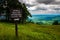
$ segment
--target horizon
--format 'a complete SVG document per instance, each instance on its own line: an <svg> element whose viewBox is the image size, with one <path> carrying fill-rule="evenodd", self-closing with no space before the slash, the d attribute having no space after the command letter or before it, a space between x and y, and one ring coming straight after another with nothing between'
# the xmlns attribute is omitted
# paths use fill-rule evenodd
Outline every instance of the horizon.
<svg viewBox="0 0 60 40"><path fill-rule="evenodd" d="M39 14L35 13L31 13L31 15L60 15L59 13L52 13L54 14L50 13L41 13Z"/></svg>

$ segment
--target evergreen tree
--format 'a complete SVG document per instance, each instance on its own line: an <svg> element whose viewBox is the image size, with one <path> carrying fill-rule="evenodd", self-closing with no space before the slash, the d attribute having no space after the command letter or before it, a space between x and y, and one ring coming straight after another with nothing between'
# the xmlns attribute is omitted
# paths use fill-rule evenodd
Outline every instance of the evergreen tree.
<svg viewBox="0 0 60 40"><path fill-rule="evenodd" d="M29 17L28 16L32 17L30 13L28 11L25 5L25 4L22 5L23 9L23 12L22 17L23 15L22 20L23 21L27 21L25 20Z"/></svg>
<svg viewBox="0 0 60 40"><path fill-rule="evenodd" d="M58 23L59 25L58 20L57 20L53 22L53 25L58 25Z"/></svg>
<svg viewBox="0 0 60 40"><path fill-rule="evenodd" d="M23 4L21 3L17 0L4 0L4 4L3 5L7 7L3 8L5 7L0 6L1 10L0 8L1 13L5 8L6 11L6 16L8 20L9 18L11 8L12 9L18 9L16 8L21 9L22 9L22 21L25 22L29 15L31 18L31 15L27 9L24 3Z"/></svg>

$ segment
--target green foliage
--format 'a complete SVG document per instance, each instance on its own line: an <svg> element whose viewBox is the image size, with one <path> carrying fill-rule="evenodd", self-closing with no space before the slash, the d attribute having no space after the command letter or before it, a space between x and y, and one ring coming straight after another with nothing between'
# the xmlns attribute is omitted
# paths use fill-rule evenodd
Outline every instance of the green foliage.
<svg viewBox="0 0 60 40"><path fill-rule="evenodd" d="M54 25L58 25L59 24L58 21L54 21L53 24Z"/></svg>
<svg viewBox="0 0 60 40"><path fill-rule="evenodd" d="M8 2L7 6L10 8L17 8L18 6L17 7L18 3L18 0L7 0L7 4Z"/></svg>
<svg viewBox="0 0 60 40"><path fill-rule="evenodd" d="M0 7L0 12L1 14L4 10L4 9L1 5Z"/></svg>
<svg viewBox="0 0 60 40"><path fill-rule="evenodd" d="M22 20L27 21L25 20L29 17L28 16L32 17L30 13L28 11L24 3L22 6L23 7L22 12L23 10L22 14L23 12L22 16Z"/></svg>
<svg viewBox="0 0 60 40"><path fill-rule="evenodd" d="M24 3L22 5L19 1L18 3L18 0L8 0L8 5L10 9L12 7L16 9L17 8L22 9L22 18L24 19L25 18L26 20L27 16L31 16L31 15L27 9Z"/></svg>
<svg viewBox="0 0 60 40"><path fill-rule="evenodd" d="M11 8L12 9L21 9L22 11L22 21L25 22L29 15L31 18L31 15L27 9L25 4L23 3L24 4L21 3L17 0L4 0L7 1L7 5L6 6L8 7L5 8L6 12L6 16L8 20L9 18ZM0 5L1 10L0 11L3 11L5 9L1 8L2 6L1 7ZM4 4L5 4L5 3L4 2Z"/></svg>

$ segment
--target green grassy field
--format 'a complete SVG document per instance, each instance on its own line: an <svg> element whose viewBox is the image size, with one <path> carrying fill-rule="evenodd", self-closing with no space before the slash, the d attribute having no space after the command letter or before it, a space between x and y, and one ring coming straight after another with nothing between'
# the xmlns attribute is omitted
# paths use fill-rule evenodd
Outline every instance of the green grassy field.
<svg viewBox="0 0 60 40"><path fill-rule="evenodd" d="M6 23L0 22L0 40L60 40L60 25L39 25L30 23L24 24L18 24L18 31L19 37L17 39L15 36L15 29L14 24L10 23Z"/></svg>

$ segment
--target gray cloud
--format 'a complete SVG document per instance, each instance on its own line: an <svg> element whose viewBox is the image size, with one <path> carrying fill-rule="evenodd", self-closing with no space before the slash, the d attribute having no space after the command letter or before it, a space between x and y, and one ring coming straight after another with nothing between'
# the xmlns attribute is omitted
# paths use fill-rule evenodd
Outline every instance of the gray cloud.
<svg viewBox="0 0 60 40"><path fill-rule="evenodd" d="M23 3L23 1L25 1L24 2L29 4L30 5L38 3L50 4L60 4L60 0L34 0L34 2L31 0L19 0L19 1ZM28 3L32 3L33 4L30 4ZM30 1L31 2L29 2L29 1Z"/></svg>
<svg viewBox="0 0 60 40"><path fill-rule="evenodd" d="M26 4L26 6L31 7L36 6L34 5Z"/></svg>
<svg viewBox="0 0 60 40"><path fill-rule="evenodd" d="M53 2L49 4L57 4L58 5L59 4L60 6L60 1L58 2Z"/></svg>
<svg viewBox="0 0 60 40"><path fill-rule="evenodd" d="M54 2L56 0L35 0L39 3L43 3L48 4Z"/></svg>
<svg viewBox="0 0 60 40"><path fill-rule="evenodd" d="M31 4L26 4L26 6L30 7L35 6L42 3L45 4L57 4L58 5L59 4L60 6L60 1L58 0L35 0L35 3Z"/></svg>
<svg viewBox="0 0 60 40"><path fill-rule="evenodd" d="M60 0L35 0L39 3L43 3L48 4L60 4Z"/></svg>
<svg viewBox="0 0 60 40"><path fill-rule="evenodd" d="M58 0L34 0L34 2L31 1L33 0L30 0L30 2L27 0L26 1L24 0L26 5L28 9L31 13L60 13L60 1ZM21 2L22 2L22 1L21 0ZM59 5L58 6L58 4L59 4Z"/></svg>

